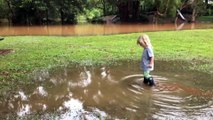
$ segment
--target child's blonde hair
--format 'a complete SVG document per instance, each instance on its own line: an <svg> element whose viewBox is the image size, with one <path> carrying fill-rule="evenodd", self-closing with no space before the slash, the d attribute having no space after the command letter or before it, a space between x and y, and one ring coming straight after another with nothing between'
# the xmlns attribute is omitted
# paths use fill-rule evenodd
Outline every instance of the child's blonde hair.
<svg viewBox="0 0 213 120"><path fill-rule="evenodd" d="M150 39L148 35L144 34L140 36L139 37L137 41L137 45L138 44L144 47L144 48L151 47L152 47Z"/></svg>

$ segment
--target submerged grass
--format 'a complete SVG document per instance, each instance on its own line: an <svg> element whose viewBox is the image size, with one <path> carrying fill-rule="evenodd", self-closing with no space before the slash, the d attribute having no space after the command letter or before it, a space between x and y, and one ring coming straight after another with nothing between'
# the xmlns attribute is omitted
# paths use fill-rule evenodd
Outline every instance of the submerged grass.
<svg viewBox="0 0 213 120"><path fill-rule="evenodd" d="M117 61L123 60L127 60L131 61L136 60L140 60L141 54L142 49L136 45L136 41L138 37L141 33L133 33L129 34L110 35L104 36L81 36L69 37L47 36L9 36L4 38L6 39L0 42L0 49L13 49L14 52L6 55L0 55L0 90L10 89L11 88L16 87L21 84L31 83L27 77L35 70L46 68L49 69L55 66L62 65L70 64L70 63L87 65L106 64L112 64ZM209 29L205 30L193 30L175 31L153 32L146 32L151 38L155 53L155 60L164 60L169 61L173 60L178 61L178 60L192 62L192 66L187 67L190 69L202 71L209 73L213 73L213 64L212 66L213 58L213 29Z"/></svg>

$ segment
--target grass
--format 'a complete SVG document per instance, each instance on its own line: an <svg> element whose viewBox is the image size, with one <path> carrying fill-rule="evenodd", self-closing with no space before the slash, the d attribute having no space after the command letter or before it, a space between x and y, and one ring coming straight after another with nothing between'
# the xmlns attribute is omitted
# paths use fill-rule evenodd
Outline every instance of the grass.
<svg viewBox="0 0 213 120"><path fill-rule="evenodd" d="M142 49L136 45L136 40L141 33L132 33L130 34L121 34L117 35L97 36L67 37L49 36L8 36L2 41L0 41L0 49L13 49L15 52L5 55L0 55L0 92L3 91L18 87L18 86L33 83L26 78L29 77L34 70L44 69L50 69L56 66L63 65L71 64L72 63L76 64L89 65L108 64L112 64L117 61L126 60L130 61L135 60L140 60L141 54ZM151 38L155 53L155 60L176 60L192 62L192 66L189 66L189 69L194 69L205 72L209 73L213 73L213 64L212 66L213 58L213 29L209 29L205 30L193 30L175 31L153 32L146 32Z"/></svg>

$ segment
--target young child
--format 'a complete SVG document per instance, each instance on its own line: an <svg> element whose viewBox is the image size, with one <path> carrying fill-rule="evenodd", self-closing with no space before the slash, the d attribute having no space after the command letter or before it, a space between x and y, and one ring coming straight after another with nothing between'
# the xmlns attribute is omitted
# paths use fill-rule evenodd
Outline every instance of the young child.
<svg viewBox="0 0 213 120"><path fill-rule="evenodd" d="M145 34L144 34L140 36L139 37L137 41L137 45L138 43L143 49L141 64L141 68L143 69L144 75L144 84L147 84L151 86L155 85L153 77L150 75L150 71L153 71L154 69L154 54L152 44L151 44L149 36Z"/></svg>

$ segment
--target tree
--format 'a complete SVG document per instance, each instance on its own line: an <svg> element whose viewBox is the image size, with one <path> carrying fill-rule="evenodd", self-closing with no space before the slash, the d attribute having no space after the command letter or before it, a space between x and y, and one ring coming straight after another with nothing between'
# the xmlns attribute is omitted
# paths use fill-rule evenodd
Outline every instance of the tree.
<svg viewBox="0 0 213 120"><path fill-rule="evenodd" d="M152 19L153 17L153 22L157 22L159 18L175 18L177 9L182 10L186 9L186 10L191 12L191 21L195 21L196 16L200 15L203 11L208 3L208 0L203 1L201 0L0 0L0 11L1 9L0 18L6 18L14 24L32 25L37 24L46 24L50 23L53 24L57 23L66 24L75 24L77 21L77 17L80 13L84 15L92 21L95 19L99 19L103 16L112 15L118 15L121 21L126 22L142 21L146 19L149 20L151 15Z"/></svg>
<svg viewBox="0 0 213 120"><path fill-rule="evenodd" d="M83 2L85 1L81 0L71 0L73 1L67 0L55 0L55 4L56 8L59 12L61 20L61 24L72 24L77 22L76 15L77 17L77 14L83 11L83 6L84 6Z"/></svg>
<svg viewBox="0 0 213 120"><path fill-rule="evenodd" d="M6 6L7 6L5 1L4 0L0 0L0 11L4 11L2 12L0 12L0 20L2 18L6 18L7 17L8 9Z"/></svg>
<svg viewBox="0 0 213 120"><path fill-rule="evenodd" d="M208 1L210 0L205 0L205 4L207 8L208 6Z"/></svg>
<svg viewBox="0 0 213 120"><path fill-rule="evenodd" d="M205 10L205 3L203 1L199 0L182 0L179 8L181 9L179 10L188 14L190 14L190 17L188 17L189 20L187 21L194 22L196 21L196 18L199 14L203 14Z"/></svg>
<svg viewBox="0 0 213 120"><path fill-rule="evenodd" d="M116 4L118 8L118 14L120 17L121 21L127 22L130 21L135 21L137 20L139 16L139 12L140 2L139 0L117 0Z"/></svg>
<svg viewBox="0 0 213 120"><path fill-rule="evenodd" d="M7 9L2 10L2 13L6 13L7 14L7 18L9 22L9 25L13 24L12 23L12 18L14 17L14 13L11 5L11 1L9 0L5 0L5 4L1 4L5 6L2 6L2 8L7 8ZM8 7L6 7L6 6L7 6Z"/></svg>
<svg viewBox="0 0 213 120"><path fill-rule="evenodd" d="M192 8L192 13L191 22L195 22L196 21L196 17L201 13L204 12L205 6L203 1L197 0L192 0L191 6Z"/></svg>
<svg viewBox="0 0 213 120"><path fill-rule="evenodd" d="M179 5L181 2L181 0L145 0L141 1L142 5L141 3L142 6L141 9L142 7L141 11L145 14L153 16L152 22L155 23L158 21L158 18L174 18L176 15L176 10L177 10Z"/></svg>

